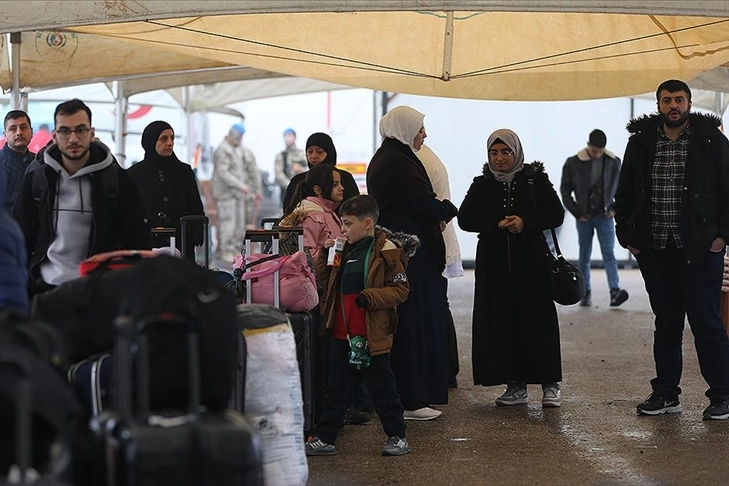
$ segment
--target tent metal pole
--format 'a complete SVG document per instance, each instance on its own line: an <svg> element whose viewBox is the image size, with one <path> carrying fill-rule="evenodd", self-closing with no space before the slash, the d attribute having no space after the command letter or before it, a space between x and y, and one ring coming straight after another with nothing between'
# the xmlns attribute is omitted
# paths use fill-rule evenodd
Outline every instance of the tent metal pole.
<svg viewBox="0 0 729 486"><path fill-rule="evenodd" d="M21 32L15 32L10 34L11 52L12 89L11 94L11 109L22 109L21 104L20 67Z"/></svg>
<svg viewBox="0 0 729 486"><path fill-rule="evenodd" d="M716 90L715 95L715 101L714 112L721 117L722 115L723 117L724 107L724 93Z"/></svg>
<svg viewBox="0 0 729 486"><path fill-rule="evenodd" d="M126 127L128 107L128 98L124 93L124 81L115 81L115 112L114 139L116 148L115 153L117 160L122 167L127 168L126 151Z"/></svg>
<svg viewBox="0 0 729 486"><path fill-rule="evenodd" d="M441 79L444 81L450 81L452 64L453 50L454 24L454 12L452 11L447 12L444 36L443 65Z"/></svg>

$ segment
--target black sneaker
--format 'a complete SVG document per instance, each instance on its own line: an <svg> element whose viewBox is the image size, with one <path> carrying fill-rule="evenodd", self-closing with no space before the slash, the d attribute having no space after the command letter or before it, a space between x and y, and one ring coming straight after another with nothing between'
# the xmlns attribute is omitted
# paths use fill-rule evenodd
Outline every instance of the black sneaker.
<svg viewBox="0 0 729 486"><path fill-rule="evenodd" d="M626 301L630 297L627 291L623 289L616 288L610 290L610 306L615 307L619 306Z"/></svg>
<svg viewBox="0 0 729 486"><path fill-rule="evenodd" d="M579 305L582 306L591 306L592 302L591 301L591 292L586 292L584 297L580 300Z"/></svg>
<svg viewBox="0 0 729 486"><path fill-rule="evenodd" d="M711 399L710 404L703 412L703 420L723 420L729 418L729 395L722 397L716 397Z"/></svg>
<svg viewBox="0 0 729 486"><path fill-rule="evenodd" d="M638 415L655 415L677 413L682 413L682 409L678 397L665 398L653 392L645 401L636 406Z"/></svg>
<svg viewBox="0 0 729 486"><path fill-rule="evenodd" d="M335 445L324 442L323 440L316 436L308 438L305 444L305 452L306 456L329 456L336 455L337 453Z"/></svg>
<svg viewBox="0 0 729 486"><path fill-rule="evenodd" d="M368 413L350 407L344 419L344 425L361 425L369 422L372 419Z"/></svg>

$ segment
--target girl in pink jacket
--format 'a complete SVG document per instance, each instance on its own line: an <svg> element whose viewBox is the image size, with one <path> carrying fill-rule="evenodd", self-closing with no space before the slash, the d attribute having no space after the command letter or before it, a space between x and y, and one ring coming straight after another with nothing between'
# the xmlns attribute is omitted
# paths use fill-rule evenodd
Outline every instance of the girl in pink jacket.
<svg viewBox="0 0 729 486"><path fill-rule="evenodd" d="M315 261L326 240L330 238L334 239L343 236L341 229L341 221L336 212L344 197L344 190L340 171L332 166L323 164L314 167L309 170L305 179L296 189L294 201L299 201L294 211L300 213L304 234L304 246L308 249Z"/></svg>

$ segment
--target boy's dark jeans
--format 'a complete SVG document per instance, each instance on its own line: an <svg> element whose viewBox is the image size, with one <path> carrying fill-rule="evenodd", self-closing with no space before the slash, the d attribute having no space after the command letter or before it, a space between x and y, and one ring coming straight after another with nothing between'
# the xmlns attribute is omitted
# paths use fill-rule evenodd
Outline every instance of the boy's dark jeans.
<svg viewBox="0 0 729 486"><path fill-rule="evenodd" d="M652 390L668 400L682 392L679 386L682 370L682 342L686 315L693 334L701 373L709 386L706 396L712 399L729 395L729 342L721 318L719 301L722 281L724 252L715 253L707 252L687 262L682 249L671 247L662 250L643 251L636 256L655 317L654 345L653 349L657 376L651 382Z"/></svg>
<svg viewBox="0 0 729 486"><path fill-rule="evenodd" d="M348 363L349 345L346 340L330 339L329 352L329 377L325 397L325 405L319 421L311 434L317 436L327 443L334 444L347 410L350 406L357 390L363 381L372 398L374 408L380 419L387 436L405 437L404 411L398 394L394 375L389 364L391 355L387 354L372 357L370 365L366 370L357 370Z"/></svg>

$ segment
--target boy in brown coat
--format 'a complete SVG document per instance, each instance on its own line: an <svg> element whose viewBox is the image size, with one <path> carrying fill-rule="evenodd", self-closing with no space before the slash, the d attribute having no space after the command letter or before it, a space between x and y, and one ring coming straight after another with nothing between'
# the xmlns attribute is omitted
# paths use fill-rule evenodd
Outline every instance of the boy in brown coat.
<svg viewBox="0 0 729 486"><path fill-rule="evenodd" d="M343 420L356 391L363 381L367 387L388 438L382 450L382 455L403 455L411 452L405 434L404 412L389 363L393 337L397 324L397 306L407 299L409 289L405 269L407 262L419 245L418 239L412 235L394 234L383 228L376 228L379 210L372 196L361 195L345 200L340 209L343 232L347 240L342 253L341 266L327 266L328 251L321 251L317 262L317 279L325 288L320 304L323 320L323 329L331 335L329 354L329 376L324 410L306 443L306 455L336 455L335 441ZM366 339L366 348L370 359L350 359L350 341L356 337ZM334 240L326 240L326 249L334 245Z"/></svg>

